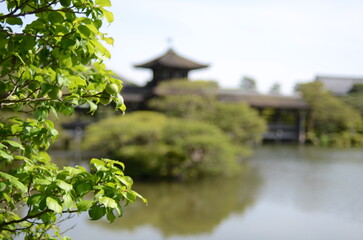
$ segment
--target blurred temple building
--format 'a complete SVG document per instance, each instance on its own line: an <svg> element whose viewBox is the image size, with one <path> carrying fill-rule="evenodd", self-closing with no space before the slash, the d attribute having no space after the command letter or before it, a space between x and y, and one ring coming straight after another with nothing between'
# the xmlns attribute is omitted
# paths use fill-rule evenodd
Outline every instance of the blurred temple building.
<svg viewBox="0 0 363 240"><path fill-rule="evenodd" d="M231 102L244 102L248 104L252 107L258 110L261 115L268 121L268 130L264 135L264 141L276 141L280 142L284 141L304 143L305 139L305 122L309 107L299 96L284 96L277 94L272 94L268 95L259 93L254 91L250 92L239 89L218 89L216 93L217 97L220 101ZM122 92L128 111L141 110L147 109L146 103L149 99L158 95L155 90L159 83L167 80L187 78L190 71L208 67L208 65L199 63L183 57L170 48L166 53L148 62L136 65L137 68L146 68L152 70L152 79L144 86L138 86L125 82Z"/></svg>
<svg viewBox="0 0 363 240"><path fill-rule="evenodd" d="M169 49L166 53L154 59L141 64L135 65L135 67L140 68L144 68L152 70L152 79L144 86L138 86L125 83L122 93L126 103L129 110L137 110L146 109L146 101L155 95L155 87L157 87L159 83L166 80L175 79L188 78L188 73L192 70L200 69L208 67L208 65L198 63L189 59L183 57L176 53L173 49Z"/></svg>

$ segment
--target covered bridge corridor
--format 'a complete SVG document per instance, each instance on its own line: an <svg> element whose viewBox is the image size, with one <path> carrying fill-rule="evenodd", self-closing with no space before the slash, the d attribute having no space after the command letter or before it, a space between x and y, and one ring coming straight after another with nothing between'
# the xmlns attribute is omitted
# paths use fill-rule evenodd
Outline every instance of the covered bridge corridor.
<svg viewBox="0 0 363 240"><path fill-rule="evenodd" d="M286 141L304 143L306 139L306 119L309 106L300 97L296 96L268 95L251 92L247 92L239 90L220 90L218 95L219 100L223 101L240 102L244 102L256 109L257 109L260 114L268 123L268 130L264 135L263 139L267 142L269 141L280 142Z"/></svg>

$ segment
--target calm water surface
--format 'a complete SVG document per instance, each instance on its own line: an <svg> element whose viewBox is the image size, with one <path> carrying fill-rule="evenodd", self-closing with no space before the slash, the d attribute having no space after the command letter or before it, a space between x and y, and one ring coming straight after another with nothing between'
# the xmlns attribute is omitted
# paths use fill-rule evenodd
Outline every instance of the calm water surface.
<svg viewBox="0 0 363 240"><path fill-rule="evenodd" d="M141 202L125 208L124 217L112 224L102 220L94 222L89 221L86 215L75 217L64 225L63 229L76 225L66 234L76 240L86 239L90 240L139 239L157 240L162 239L178 240L191 239L203 240L208 239L223 239L282 240L287 239L322 240L363 239L363 149L344 150L322 149L307 147L265 146L257 149L254 157L247 164L246 173L239 177L231 179L217 179L187 184L169 183L135 184L135 188L149 200L149 206L144 206Z"/></svg>

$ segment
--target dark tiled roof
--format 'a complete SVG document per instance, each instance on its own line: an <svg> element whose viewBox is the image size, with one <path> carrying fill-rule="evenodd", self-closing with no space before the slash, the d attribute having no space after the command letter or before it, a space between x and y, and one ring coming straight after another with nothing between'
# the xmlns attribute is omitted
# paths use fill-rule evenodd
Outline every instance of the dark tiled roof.
<svg viewBox="0 0 363 240"><path fill-rule="evenodd" d="M135 67L144 68L148 68L152 69L160 67L167 67L171 68L192 70L193 69L198 69L208 67L208 65L201 64L185 58L180 56L171 49L169 49L165 54L161 56L143 64L135 65Z"/></svg>
<svg viewBox="0 0 363 240"><path fill-rule="evenodd" d="M309 109L308 105L301 97L297 96L270 95L246 92L239 90L229 90L221 89L218 93L219 99L223 101L240 101L248 103L251 107L272 107L290 109Z"/></svg>

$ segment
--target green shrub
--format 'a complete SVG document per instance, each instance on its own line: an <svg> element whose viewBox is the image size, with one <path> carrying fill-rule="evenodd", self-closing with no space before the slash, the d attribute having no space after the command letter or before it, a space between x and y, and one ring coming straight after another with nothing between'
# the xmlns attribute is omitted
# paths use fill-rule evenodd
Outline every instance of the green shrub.
<svg viewBox="0 0 363 240"><path fill-rule="evenodd" d="M359 103L361 98L356 98L352 96L347 96L343 98L339 98L335 96L330 92L326 90L321 82L309 82L311 83L300 84L296 89L301 92L305 101L310 105L311 109L308 119L308 132L307 137L314 145L327 146L348 147L361 146L363 145L362 136L362 130L363 122L360 114L358 110L360 105Z"/></svg>
<svg viewBox="0 0 363 240"><path fill-rule="evenodd" d="M317 146L332 147L339 147L343 148L358 147L363 146L363 134L345 131L344 132L334 133L325 134L321 134L318 136L310 131L307 135L307 138L312 144Z"/></svg>
<svg viewBox="0 0 363 240"><path fill-rule="evenodd" d="M99 122L90 126L86 131L86 135L83 145L85 149L102 150L109 154L113 157L127 164L127 174L135 177L146 178L160 178L189 179L209 175L214 175L218 174L229 175L235 174L239 170L238 157L245 153L234 146L228 137L220 129L213 125L199 121L173 118L169 118L159 113L151 112L136 112L123 116L113 117Z"/></svg>

